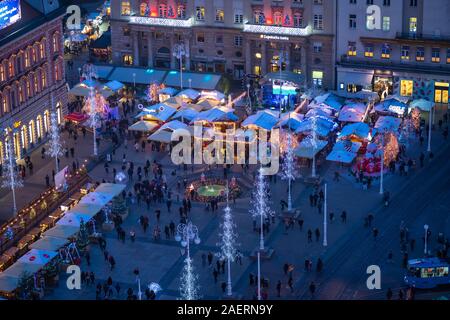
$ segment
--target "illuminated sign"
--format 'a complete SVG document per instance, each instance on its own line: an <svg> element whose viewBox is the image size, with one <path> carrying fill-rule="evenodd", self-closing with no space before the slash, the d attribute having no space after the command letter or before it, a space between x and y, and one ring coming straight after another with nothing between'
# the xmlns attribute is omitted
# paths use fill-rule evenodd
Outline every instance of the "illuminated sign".
<svg viewBox="0 0 450 320"><path fill-rule="evenodd" d="M243 31L247 33L257 33L265 35L272 35L295 36L307 36L312 33L311 27L300 28L294 27L275 26L271 25L246 24L245 24Z"/></svg>
<svg viewBox="0 0 450 320"><path fill-rule="evenodd" d="M187 20L179 19L163 18L147 17L133 16L129 18L129 22L132 24L150 25L161 26L173 27L188 28L192 26L193 25L192 20L192 18L186 19Z"/></svg>
<svg viewBox="0 0 450 320"><path fill-rule="evenodd" d="M289 37L283 36L276 36L264 35L260 35L260 38L268 40L279 40L288 41L290 40Z"/></svg>
<svg viewBox="0 0 450 320"><path fill-rule="evenodd" d="M281 96L282 95L295 95L297 94L296 87L288 85L283 85L281 89ZM280 93L280 86L278 85L273 85L273 89L272 94L277 95L279 95Z"/></svg>
<svg viewBox="0 0 450 320"><path fill-rule="evenodd" d="M21 19L21 15L20 0L0 0L0 30L5 28L13 24Z"/></svg>

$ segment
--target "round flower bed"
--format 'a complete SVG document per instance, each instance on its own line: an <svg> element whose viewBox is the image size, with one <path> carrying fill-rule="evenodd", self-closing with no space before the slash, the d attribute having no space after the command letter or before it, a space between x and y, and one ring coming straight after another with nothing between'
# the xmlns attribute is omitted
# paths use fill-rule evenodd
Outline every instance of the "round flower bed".
<svg viewBox="0 0 450 320"><path fill-rule="evenodd" d="M215 200L221 202L226 201L226 180L218 179L203 179L203 181L199 180L194 181L188 184L187 188L185 193L187 197L194 201L202 202L206 203ZM234 183L229 184L229 201L239 197L241 193L241 191L234 178Z"/></svg>

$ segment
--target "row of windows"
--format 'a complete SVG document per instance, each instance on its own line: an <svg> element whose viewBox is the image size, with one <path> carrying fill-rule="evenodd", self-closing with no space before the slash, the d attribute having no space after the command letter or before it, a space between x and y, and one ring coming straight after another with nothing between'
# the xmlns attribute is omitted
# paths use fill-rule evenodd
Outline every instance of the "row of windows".
<svg viewBox="0 0 450 320"><path fill-rule="evenodd" d="M30 73L19 80L12 83L12 85L5 88L0 93L0 114L3 115L10 112L21 104L25 102L44 90L48 87L47 65L42 68L39 68L35 71ZM63 78L62 60L60 58L55 64L53 72L54 72L54 77L56 81L61 81Z"/></svg>
<svg viewBox="0 0 450 320"><path fill-rule="evenodd" d="M16 54L14 54L8 59L3 60L0 64L0 83L5 82L8 80L13 79L16 75L20 74L30 68L37 63L45 62L46 56L46 40L45 38L31 46L29 46L25 49L20 51ZM53 35L52 48L54 54L60 51L60 36L58 32Z"/></svg>
<svg viewBox="0 0 450 320"><path fill-rule="evenodd" d="M437 63L441 63L441 48L431 48L431 62ZM406 61L411 60L411 50L410 46L405 45L401 47L401 59ZM425 47L417 47L415 53L415 57L416 61L421 62L425 61ZM390 59L392 50L391 46L384 44L381 49L381 58L386 59ZM349 42L348 45L347 56L357 56L356 42ZM365 47L364 56L368 58L374 57L374 45L366 45ZM450 64L450 48L447 48L446 53L446 63Z"/></svg>
<svg viewBox="0 0 450 320"><path fill-rule="evenodd" d="M410 0L410 4L408 4L412 7L417 7L418 3L418 0ZM383 7L384 6L390 6L391 2L390 0L382 0ZM366 0L366 4L369 5L374 5L374 0ZM357 0L349 0L350 4L357 4Z"/></svg>

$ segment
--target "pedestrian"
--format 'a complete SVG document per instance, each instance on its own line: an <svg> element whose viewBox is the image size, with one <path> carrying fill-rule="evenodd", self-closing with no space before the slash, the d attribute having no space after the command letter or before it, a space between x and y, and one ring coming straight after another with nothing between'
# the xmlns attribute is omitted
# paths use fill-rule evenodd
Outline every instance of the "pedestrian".
<svg viewBox="0 0 450 320"><path fill-rule="evenodd" d="M130 238L132 243L136 242L135 241L135 237L136 235L134 230L131 230L130 233Z"/></svg>
<svg viewBox="0 0 450 320"><path fill-rule="evenodd" d="M399 300L403 300L404 298L404 293L402 289L399 289L399 293L398 294Z"/></svg>
<svg viewBox="0 0 450 320"><path fill-rule="evenodd" d="M213 271L213 275L215 284L217 284L218 272L215 268Z"/></svg>
<svg viewBox="0 0 450 320"><path fill-rule="evenodd" d="M321 259L319 258L317 262L316 272L317 271L319 274L323 269L323 263Z"/></svg>
<svg viewBox="0 0 450 320"><path fill-rule="evenodd" d="M292 294L294 292L293 285L293 280L292 276L290 276L288 282L288 286L290 289Z"/></svg>
<svg viewBox="0 0 450 320"><path fill-rule="evenodd" d="M280 298L281 296L281 282L279 279L276 286L277 293L277 297Z"/></svg>
<svg viewBox="0 0 450 320"><path fill-rule="evenodd" d="M50 186L50 179L48 173L45 177L46 185L47 188L51 187Z"/></svg>
<svg viewBox="0 0 450 320"><path fill-rule="evenodd" d="M284 274L287 275L289 268L289 264L287 263L285 263L283 267Z"/></svg>
<svg viewBox="0 0 450 320"><path fill-rule="evenodd" d="M320 239L320 231L317 227L315 231L316 242L318 242Z"/></svg>
<svg viewBox="0 0 450 320"><path fill-rule="evenodd" d="M307 233L308 239L308 243L311 243L312 241L312 232L310 228Z"/></svg>
<svg viewBox="0 0 450 320"><path fill-rule="evenodd" d="M344 209L344 211L342 211L341 215L341 219L342 223L346 223L347 219L347 213Z"/></svg>
<svg viewBox="0 0 450 320"><path fill-rule="evenodd" d="M393 263L393 253L391 249L388 254L387 262L389 263Z"/></svg>
<svg viewBox="0 0 450 320"><path fill-rule="evenodd" d="M304 220L300 218L299 220L298 218L298 224L301 231L302 231L303 226L304 222Z"/></svg>
<svg viewBox="0 0 450 320"><path fill-rule="evenodd" d="M374 239L375 240L376 240L379 232L377 228L373 228L372 231Z"/></svg>
<svg viewBox="0 0 450 320"><path fill-rule="evenodd" d="M392 288L388 288L388 290L386 294L387 300L391 300L393 295L393 293L391 289Z"/></svg>
<svg viewBox="0 0 450 320"><path fill-rule="evenodd" d="M225 293L226 291L227 286L226 282L222 282L221 284L222 292Z"/></svg>
<svg viewBox="0 0 450 320"><path fill-rule="evenodd" d="M45 159L45 155L46 151L45 147L42 147L41 152L41 158L44 159Z"/></svg>
<svg viewBox="0 0 450 320"><path fill-rule="evenodd" d="M108 260L110 264L110 268L112 272L114 268L116 263L114 258L112 258L114 257L110 255Z"/></svg>
<svg viewBox="0 0 450 320"><path fill-rule="evenodd" d="M208 265L211 267L213 258L213 254L210 252L209 252L207 257L208 261Z"/></svg>
<svg viewBox="0 0 450 320"><path fill-rule="evenodd" d="M311 294L311 298L315 297L314 296L315 290L316 290L316 286L314 282L311 282L309 288L309 290Z"/></svg>
<svg viewBox="0 0 450 320"><path fill-rule="evenodd" d="M86 259L87 265L90 266L90 255L89 251L86 251L85 257Z"/></svg>

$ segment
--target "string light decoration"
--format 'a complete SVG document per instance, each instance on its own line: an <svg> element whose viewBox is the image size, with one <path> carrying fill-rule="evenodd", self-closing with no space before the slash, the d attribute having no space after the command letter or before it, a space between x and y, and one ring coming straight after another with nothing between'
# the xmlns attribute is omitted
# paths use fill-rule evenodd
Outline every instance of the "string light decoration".
<svg viewBox="0 0 450 320"><path fill-rule="evenodd" d="M1 188L7 188L11 189L13 198L13 212L15 216L17 213L17 209L16 196L15 192L17 188L23 188L23 182L22 178L19 174L17 168L16 160L12 145L10 139L6 139L5 143L6 145L6 149L7 159L6 156L3 160L2 181Z"/></svg>
<svg viewBox="0 0 450 320"><path fill-rule="evenodd" d="M262 168L258 169L258 176L255 182L255 188L251 202L251 207L250 212L254 218L260 217L260 247L259 245L261 251L265 250L264 241L264 237L263 228L264 220L270 216L274 215L274 213L270 207L269 192L270 192L269 187L265 179Z"/></svg>
<svg viewBox="0 0 450 320"><path fill-rule="evenodd" d="M297 175L297 171L295 165L294 150L292 142L293 138L291 132L287 132L287 149L284 155L283 159L281 176L283 180L288 180L288 211L292 211L292 206L291 185L292 181L295 181Z"/></svg>
<svg viewBox="0 0 450 320"><path fill-rule="evenodd" d="M390 163L396 159L400 151L399 143L397 137L392 132L388 132L384 134L384 165L387 167ZM382 139L380 136L377 143L380 145L381 148Z"/></svg>
<svg viewBox="0 0 450 320"><path fill-rule="evenodd" d="M227 274L228 278L227 285L227 295L232 296L231 266L231 262L235 261L239 254L237 247L241 244L237 243L237 239L238 235L236 231L237 227L233 220L232 211L229 205L229 190L227 185L227 204L224 210L223 221L220 226L222 232L218 235L221 237L221 241L217 245L221 250L217 255L219 259L227 261Z"/></svg>
<svg viewBox="0 0 450 320"><path fill-rule="evenodd" d="M56 112L52 111L51 115L50 116L50 138L49 147L46 153L48 155L55 158L55 165L56 171L54 172L59 172L59 163L58 158L64 155L64 153L65 149L64 149L60 139L60 135L57 118Z"/></svg>
<svg viewBox="0 0 450 320"><path fill-rule="evenodd" d="M97 129L99 126L98 122L98 118L96 100L94 87L91 85L89 88L89 92L90 92L88 100L89 102L89 107L88 111L89 115L88 124L93 130L93 137L94 153L93 151L94 156L98 156L97 136L96 138L97 133ZM89 63L83 66L83 76L87 81L91 82L98 77L96 69L93 65Z"/></svg>
<svg viewBox="0 0 450 320"><path fill-rule="evenodd" d="M189 256L185 260L185 264L183 270L181 278L180 290L181 300L198 300L200 297L198 291L199 291L198 280L198 276L195 274L193 264L192 265L193 260Z"/></svg>

